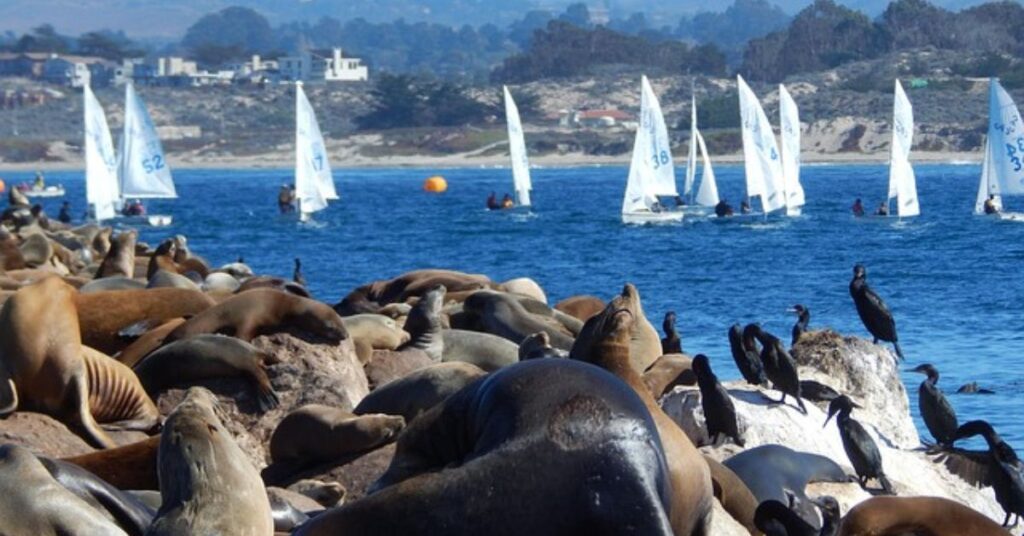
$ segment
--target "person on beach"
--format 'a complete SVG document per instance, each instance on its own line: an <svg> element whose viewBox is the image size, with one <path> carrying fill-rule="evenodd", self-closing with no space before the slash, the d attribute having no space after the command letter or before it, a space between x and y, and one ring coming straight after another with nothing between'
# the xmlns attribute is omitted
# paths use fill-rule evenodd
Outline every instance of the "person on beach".
<svg viewBox="0 0 1024 536"><path fill-rule="evenodd" d="M888 202L882 202L879 206L875 213L876 216L889 216Z"/></svg>
<svg viewBox="0 0 1024 536"><path fill-rule="evenodd" d="M723 217L732 216L734 212L732 207L728 204L723 197L715 207L715 213L717 217Z"/></svg>
<svg viewBox="0 0 1024 536"><path fill-rule="evenodd" d="M496 196L496 192L492 191L487 199L486 205L489 210L496 210L501 208L501 206L498 202Z"/></svg>
<svg viewBox="0 0 1024 536"><path fill-rule="evenodd" d="M72 221L70 210L71 210L69 202L64 201L59 212L58 216L58 220L63 223L68 224Z"/></svg>
<svg viewBox="0 0 1024 536"><path fill-rule="evenodd" d="M852 212L855 217L861 217L865 215L864 207L861 199L857 198L851 208Z"/></svg>
<svg viewBox="0 0 1024 536"><path fill-rule="evenodd" d="M986 215L990 215L997 214L999 211L994 195L990 195L984 203L983 210Z"/></svg>
<svg viewBox="0 0 1024 536"><path fill-rule="evenodd" d="M501 204L501 208L506 209L513 208L515 204L510 195L506 193L503 198Z"/></svg>

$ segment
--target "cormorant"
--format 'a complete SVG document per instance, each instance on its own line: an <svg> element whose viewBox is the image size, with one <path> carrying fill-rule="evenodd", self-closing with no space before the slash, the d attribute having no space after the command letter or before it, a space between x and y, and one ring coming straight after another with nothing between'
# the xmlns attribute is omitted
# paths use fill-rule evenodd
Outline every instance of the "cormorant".
<svg viewBox="0 0 1024 536"><path fill-rule="evenodd" d="M919 390L919 408L923 419L929 431L939 445L945 447L950 447L958 428L956 413L942 391L937 385L939 374L936 368L930 364L922 364L911 370L914 372L926 374L927 378L921 383Z"/></svg>
<svg viewBox="0 0 1024 536"><path fill-rule="evenodd" d="M699 354L692 359L691 367L696 376L701 395L701 400L709 436L713 445L718 445L724 440L723 436L730 438L739 446L744 446L744 441L739 434L734 403L726 390L719 382L716 376L711 369L708 357L703 354Z"/></svg>
<svg viewBox="0 0 1024 536"><path fill-rule="evenodd" d="M893 488L884 474L881 456L876 444L862 425L849 415L854 407L860 407L846 396L842 395L831 402L829 406L829 413L823 428L828 424L832 417L836 416L837 425L845 451L858 477L862 487L866 488L867 481L871 478L876 478L885 492L891 495L895 495Z"/></svg>
<svg viewBox="0 0 1024 536"><path fill-rule="evenodd" d="M1024 514L1024 466L1018 458L1013 448L1001 439L989 423L980 419L963 424L956 432L953 439L954 441L982 434L989 447L987 483L992 485L996 499L1006 514L1003 525L1008 526L1012 514L1016 516L1012 526L1016 526L1020 520L1020 516Z"/></svg>
<svg viewBox="0 0 1024 536"><path fill-rule="evenodd" d="M306 286L306 281L301 271L301 262L299 258L295 258L294 260L293 281L298 284L304 287Z"/></svg>
<svg viewBox="0 0 1024 536"><path fill-rule="evenodd" d="M840 393L830 386L813 380L800 380L801 396L802 398L813 401L828 402L840 396Z"/></svg>
<svg viewBox="0 0 1024 536"><path fill-rule="evenodd" d="M767 379L753 332L752 324L741 330L739 323L730 327L728 334L730 343L731 352L738 369L745 380L751 385L761 385L766 383Z"/></svg>
<svg viewBox="0 0 1024 536"><path fill-rule="evenodd" d="M786 350L780 339L766 332L754 323L756 329L752 330L753 335L761 342L762 349L760 358L764 366L764 370L773 387L783 393L779 403L784 405L786 394L794 397L800 410L806 415L807 411L801 397L801 387L795 362L792 357Z"/></svg>
<svg viewBox="0 0 1024 536"><path fill-rule="evenodd" d="M798 315L798 319L792 329L792 334L791 347L796 345L800 337L807 329L810 318L810 312L806 307L800 304L798 304L788 311Z"/></svg>
<svg viewBox="0 0 1024 536"><path fill-rule="evenodd" d="M666 336L661 339L662 351L663 354L682 354L681 341L675 326L676 322L676 315L674 311L670 311L666 313L663 322L663 329Z"/></svg>
<svg viewBox="0 0 1024 536"><path fill-rule="evenodd" d="M882 298L870 288L866 280L866 268L858 263L854 268L854 275L849 286L850 294L854 301L859 316L867 330L873 335L875 344L880 340L893 343L896 354L899 359L903 359L903 354L899 345L894 318Z"/></svg>

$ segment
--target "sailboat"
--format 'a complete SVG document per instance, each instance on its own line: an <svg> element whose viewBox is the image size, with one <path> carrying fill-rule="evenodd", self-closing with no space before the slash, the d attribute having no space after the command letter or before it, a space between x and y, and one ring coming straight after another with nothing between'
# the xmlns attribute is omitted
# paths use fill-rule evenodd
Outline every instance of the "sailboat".
<svg viewBox="0 0 1024 536"><path fill-rule="evenodd" d="M313 109L305 94L301 81L296 83L296 150L295 187L300 221L309 221L313 213L326 208L328 200L339 200L334 184L332 172L327 156L324 141Z"/></svg>
<svg viewBox="0 0 1024 536"><path fill-rule="evenodd" d="M90 207L91 216L98 222L114 218L117 214L117 207L119 196L117 171L118 167L111 136L103 109L88 85L83 87L85 177L87 202Z"/></svg>
<svg viewBox="0 0 1024 536"><path fill-rule="evenodd" d="M778 146L770 123L756 96L745 82L741 76L737 76L745 167L746 188L748 198L760 197L762 213L746 215L767 218L768 214L786 206L783 172Z"/></svg>
<svg viewBox="0 0 1024 536"><path fill-rule="evenodd" d="M894 198L896 202L896 212L895 216L900 218L916 216L920 214L920 210L916 187L915 173L909 159L914 127L912 106L899 81L895 80L894 99L893 134L891 151L889 189L886 204L889 205ZM887 216L894 216L890 208Z"/></svg>
<svg viewBox="0 0 1024 536"><path fill-rule="evenodd" d="M691 96L691 134L686 174L684 182L683 195L687 200L689 204L687 208L687 212L706 212L709 208L713 209L719 202L717 186L704 139L697 127L696 101L695 96ZM700 186L694 196L694 185L696 181L697 153L699 149L702 158L703 168Z"/></svg>
<svg viewBox="0 0 1024 536"><path fill-rule="evenodd" d="M1002 196L1024 195L1024 133L1024 127L1019 110L1009 95L994 77L990 81L989 104L989 126L985 149L982 169L974 212L979 215L985 215L985 203L990 195L997 211L994 215L998 218L1024 222L1024 213L1003 212Z"/></svg>
<svg viewBox="0 0 1024 536"><path fill-rule="evenodd" d="M154 126L143 101L136 94L133 86L130 82L126 84L124 127L122 137L118 178L121 201L136 198L177 198L175 186ZM129 222L161 226L169 225L173 219L170 215L148 215L144 216L130 216L126 218Z"/></svg>
<svg viewBox="0 0 1024 536"><path fill-rule="evenodd" d="M641 111L622 208L622 219L624 223L639 223L679 221L683 219L683 212L664 210L658 200L659 196L677 196L674 170L667 129L659 103L647 78L643 76L641 82Z"/></svg>
<svg viewBox="0 0 1024 536"><path fill-rule="evenodd" d="M779 84L780 112L780 130L783 178L786 208L786 215L791 216L799 216L805 203L804 191L800 182L800 126L798 109L796 104L783 84Z"/></svg>
<svg viewBox="0 0 1024 536"><path fill-rule="evenodd" d="M522 126L518 109L507 87L503 87L510 156L515 194L515 204L519 207L531 207L531 194L532 189L529 165Z"/></svg>

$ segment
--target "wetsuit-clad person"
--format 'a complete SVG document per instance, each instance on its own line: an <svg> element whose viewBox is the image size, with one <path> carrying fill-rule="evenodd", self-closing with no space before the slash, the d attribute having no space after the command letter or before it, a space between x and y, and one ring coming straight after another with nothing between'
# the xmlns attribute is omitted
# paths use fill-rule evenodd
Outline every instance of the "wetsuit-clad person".
<svg viewBox="0 0 1024 536"><path fill-rule="evenodd" d="M733 215L733 210L731 206L727 203L725 199L721 199L715 207L715 213L717 217L724 217Z"/></svg>
<svg viewBox="0 0 1024 536"><path fill-rule="evenodd" d="M861 199L857 198L851 208L852 213L856 217L861 217L865 215L864 207Z"/></svg>
<svg viewBox="0 0 1024 536"><path fill-rule="evenodd" d="M874 215L881 216L889 216L888 202L882 202L879 206Z"/></svg>
<svg viewBox="0 0 1024 536"><path fill-rule="evenodd" d="M492 191L487 199L487 208L490 210L496 210L501 208L501 206L498 202L496 197L496 193Z"/></svg>

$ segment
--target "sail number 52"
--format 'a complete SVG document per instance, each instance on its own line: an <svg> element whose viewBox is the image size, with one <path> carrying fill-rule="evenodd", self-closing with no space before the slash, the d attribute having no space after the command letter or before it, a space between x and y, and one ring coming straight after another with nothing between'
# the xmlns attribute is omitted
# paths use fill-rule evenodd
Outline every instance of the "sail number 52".
<svg viewBox="0 0 1024 536"><path fill-rule="evenodd" d="M162 155L154 155L149 158L143 159L142 164L143 168L146 173L153 173L163 168L164 167L164 163Z"/></svg>

